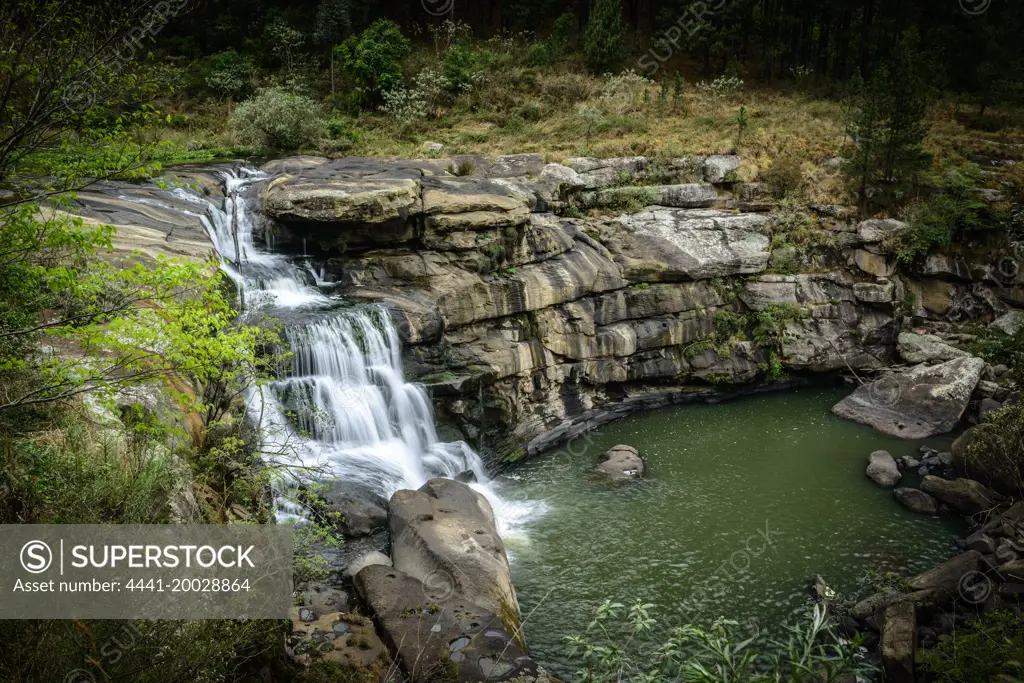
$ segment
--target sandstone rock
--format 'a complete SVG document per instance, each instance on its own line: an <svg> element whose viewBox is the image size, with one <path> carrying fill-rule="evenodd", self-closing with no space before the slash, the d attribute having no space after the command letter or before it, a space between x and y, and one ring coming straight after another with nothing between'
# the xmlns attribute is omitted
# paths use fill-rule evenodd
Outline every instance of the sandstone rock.
<svg viewBox="0 0 1024 683"><path fill-rule="evenodd" d="M862 249L858 249L854 251L853 259L857 267L869 274L879 278L887 278L892 276L895 272L895 262L888 259L883 255L878 254Z"/></svg>
<svg viewBox="0 0 1024 683"><path fill-rule="evenodd" d="M645 463L636 448L626 445L619 445L612 448L603 454L600 462L595 468L595 472L602 476L614 481L621 481L641 478L645 470Z"/></svg>
<svg viewBox="0 0 1024 683"><path fill-rule="evenodd" d="M914 671L917 639L916 618L916 610L914 605L908 602L886 608L881 641L881 654L886 683L915 683Z"/></svg>
<svg viewBox="0 0 1024 683"><path fill-rule="evenodd" d="M628 255L644 264L627 264L628 268L636 273L631 279L651 281L665 281L666 276L642 277L645 271L678 273L677 279L706 279L730 275L758 273L766 268L770 256L768 236L763 232L766 217L754 215L738 215L705 210L653 209L624 216L619 219L620 224L638 239L639 252Z"/></svg>
<svg viewBox="0 0 1024 683"><path fill-rule="evenodd" d="M418 491L400 490L393 495L390 503L389 520L394 567L412 577L429 584L431 578L443 577L459 594L495 614L518 614L518 604L503 543L497 532L491 506L483 496L465 484L447 479L431 479Z"/></svg>
<svg viewBox="0 0 1024 683"><path fill-rule="evenodd" d="M895 486L902 477L894 459L887 451L877 451L870 454L866 474L872 481L881 486Z"/></svg>
<svg viewBox="0 0 1024 683"><path fill-rule="evenodd" d="M961 579L967 574L977 570L982 555L975 550L969 550L956 556L942 564L910 579L909 584L914 591L936 590L950 596L959 595Z"/></svg>
<svg viewBox="0 0 1024 683"><path fill-rule="evenodd" d="M991 323L989 327L1009 335L1015 335L1024 325L1024 310L1013 309Z"/></svg>
<svg viewBox="0 0 1024 683"><path fill-rule="evenodd" d="M938 510L938 505L933 497L922 491L915 489L903 487L894 490L894 495L901 504L908 509L915 512L932 515L937 514Z"/></svg>
<svg viewBox="0 0 1024 683"><path fill-rule="evenodd" d="M292 631L286 639L287 652L296 663L305 666L319 659L345 667L350 667L360 673L372 675L383 666L386 655L382 641L377 635L373 622L368 618L352 613L332 613L311 621L304 620L303 608L295 607L292 611Z"/></svg>
<svg viewBox="0 0 1024 683"><path fill-rule="evenodd" d="M444 149L444 145L440 143L428 141L423 143L422 148L426 151L435 153L440 152Z"/></svg>
<svg viewBox="0 0 1024 683"><path fill-rule="evenodd" d="M596 159L592 158L569 158L565 164L581 175L587 189L594 189L619 184L624 180L636 179L644 176L648 165L648 160L644 157L627 157L621 158Z"/></svg>
<svg viewBox="0 0 1024 683"><path fill-rule="evenodd" d="M1003 498L976 481L964 478L951 481L934 476L926 476L922 482L921 489L958 512L965 515L973 515L992 508Z"/></svg>
<svg viewBox="0 0 1024 683"><path fill-rule="evenodd" d="M387 501L360 484L335 480L328 483L326 489L320 494L323 499L325 508L328 513L340 513L341 519L333 523L346 537L356 537L369 535L376 531L387 527Z"/></svg>
<svg viewBox="0 0 1024 683"><path fill-rule="evenodd" d="M363 569L370 566L381 566L392 567L392 560L386 555L378 551L371 551L361 556L349 564L344 571L342 575L344 579L352 579Z"/></svg>
<svg viewBox="0 0 1024 683"><path fill-rule="evenodd" d="M263 212L280 221L306 221L320 223L339 223L376 224L405 219L421 211L420 186L415 180L404 178L389 178L327 179L307 180L290 176L284 176L271 182L262 198Z"/></svg>
<svg viewBox="0 0 1024 683"><path fill-rule="evenodd" d="M476 683L480 681L515 681L519 683L547 683L547 676L527 655L509 632L499 616L463 595L441 576L430 576L427 582L422 582L396 569L374 566L361 571L356 578L356 589L380 626L382 636L396 656L403 673L416 683L431 683L442 680Z"/></svg>
<svg viewBox="0 0 1024 683"><path fill-rule="evenodd" d="M891 282L886 282L882 283L857 283L853 285L853 290L855 298L859 301L867 303L890 303L894 301L895 297L895 285Z"/></svg>
<svg viewBox="0 0 1024 683"><path fill-rule="evenodd" d="M963 259L937 254L931 254L925 260L921 268L921 272L926 275L937 277L942 277L966 282L970 282L973 278L969 267Z"/></svg>
<svg viewBox="0 0 1024 683"><path fill-rule="evenodd" d="M704 162L704 176L706 181L710 183L721 183L726 181L731 173L740 167L741 163L740 157L735 155L713 155L706 158Z"/></svg>
<svg viewBox="0 0 1024 683"><path fill-rule="evenodd" d="M967 357L953 360L934 366L919 365L904 373L886 376L869 384L860 386L853 394L834 406L833 411L836 415L868 425L886 434L907 439L922 439L950 431L957 426L979 378L985 363L980 358Z"/></svg>
<svg viewBox="0 0 1024 683"><path fill-rule="evenodd" d="M889 219L873 219L863 221L858 225L857 232L858 238L865 243L880 243L905 231L909 226L905 223L897 220Z"/></svg>
<svg viewBox="0 0 1024 683"><path fill-rule="evenodd" d="M908 332L901 332L898 338L898 351L905 361L914 364L937 361L946 361L962 357L968 356L969 354L946 343L940 338L934 335L925 335Z"/></svg>

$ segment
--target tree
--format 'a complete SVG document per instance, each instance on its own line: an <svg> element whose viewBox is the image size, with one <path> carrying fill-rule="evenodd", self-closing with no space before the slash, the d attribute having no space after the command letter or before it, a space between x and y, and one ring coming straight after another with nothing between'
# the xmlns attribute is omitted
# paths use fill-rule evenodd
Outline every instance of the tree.
<svg viewBox="0 0 1024 683"><path fill-rule="evenodd" d="M329 46L330 53L331 92L335 93L335 48L351 31L351 24L350 9L348 0L321 0L317 10L314 34L314 39L318 44Z"/></svg>
<svg viewBox="0 0 1024 683"><path fill-rule="evenodd" d="M855 76L851 89L851 104L847 121L847 133L851 143L843 150L844 168L862 204L866 203L870 190L877 189L893 194L904 192L915 184L931 160L923 145L928 130L924 115L931 100L931 89L921 74L923 58L916 49L918 39L912 32L898 43L889 59L877 67L867 83Z"/></svg>
<svg viewBox="0 0 1024 683"><path fill-rule="evenodd" d="M155 112L138 104L155 93L159 82L141 60L146 46L184 4L142 0L87 2L83 0L13 0L0 9L0 184L11 184L20 169L43 151L89 144L103 151L91 158L91 164L46 165L45 181L14 183L15 195L0 205L31 201L39 197L60 194L97 178L120 176L147 165L146 153L129 135L132 126Z"/></svg>
<svg viewBox="0 0 1024 683"><path fill-rule="evenodd" d="M375 103L382 101L384 93L395 89L404 84L404 62L411 50L409 42L403 35L399 26L390 20L382 19L375 22L360 35L351 37L339 47L344 64L354 81L363 100Z"/></svg>
<svg viewBox="0 0 1024 683"><path fill-rule="evenodd" d="M586 30L584 45L584 54L587 64L594 72L599 74L610 71L620 64L624 57L626 32L622 17L621 0L597 0Z"/></svg>

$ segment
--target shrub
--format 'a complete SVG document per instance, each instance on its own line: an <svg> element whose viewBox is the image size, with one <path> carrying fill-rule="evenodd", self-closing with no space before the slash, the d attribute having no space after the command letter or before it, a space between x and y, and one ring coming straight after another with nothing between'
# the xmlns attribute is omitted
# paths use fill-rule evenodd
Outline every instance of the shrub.
<svg viewBox="0 0 1024 683"><path fill-rule="evenodd" d="M484 79L483 69L490 65L494 60L493 54L485 50L477 50L464 43L455 43L447 51L444 58L443 71L444 76L447 80L449 90L456 93L469 92Z"/></svg>
<svg viewBox="0 0 1024 683"><path fill-rule="evenodd" d="M410 53L410 45L395 22L385 19L380 19L375 22L360 35L351 37L338 47L340 59L353 80L363 101L378 102L383 100L384 93L392 91L404 84L404 62Z"/></svg>
<svg viewBox="0 0 1024 683"><path fill-rule="evenodd" d="M278 87L263 89L254 97L236 107L231 116L231 125L244 142L267 150L290 151L312 143L327 132L321 106L312 99Z"/></svg>
<svg viewBox="0 0 1024 683"><path fill-rule="evenodd" d="M770 167L761 174L762 179L769 187L773 195L781 198L800 189L803 182L803 177L800 161L790 155L774 161Z"/></svg>
<svg viewBox="0 0 1024 683"><path fill-rule="evenodd" d="M622 17L621 0L597 0L586 30L584 45L584 55L587 65L596 73L603 73L612 70L619 65L624 57L626 33Z"/></svg>
<svg viewBox="0 0 1024 683"><path fill-rule="evenodd" d="M973 683L983 681L1017 681L1024 675L1024 623L1010 611L1000 611L986 615L982 618L968 623L965 628L954 633L951 638L941 641L935 649L924 651L922 668L941 683Z"/></svg>
<svg viewBox="0 0 1024 683"><path fill-rule="evenodd" d="M603 110L607 113L621 116L642 111L645 105L645 96L649 93L648 89L656 85L655 82L642 76L630 69L618 75L606 75L599 97L599 101Z"/></svg>
<svg viewBox="0 0 1024 683"><path fill-rule="evenodd" d="M381 107L381 111L402 127L408 127L418 121L425 120L428 116L428 105L421 92L414 88L398 87L390 91L384 93L384 103Z"/></svg>
<svg viewBox="0 0 1024 683"><path fill-rule="evenodd" d="M251 88L251 65L248 59L232 49L212 55L205 61L208 71L205 81L207 87L220 95L230 97L236 97L246 94Z"/></svg>

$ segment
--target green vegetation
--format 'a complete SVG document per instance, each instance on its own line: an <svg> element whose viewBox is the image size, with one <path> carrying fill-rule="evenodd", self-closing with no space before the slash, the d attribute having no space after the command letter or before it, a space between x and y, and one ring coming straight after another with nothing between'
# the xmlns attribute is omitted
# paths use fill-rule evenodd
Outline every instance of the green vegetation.
<svg viewBox="0 0 1024 683"><path fill-rule="evenodd" d="M973 683L983 681L997 681L1001 683L1018 683L1024 679L1024 623L1011 611L997 611L968 623L965 628L955 631L951 638L941 641L936 649L925 652L921 667L941 683Z"/></svg>
<svg viewBox="0 0 1024 683"><path fill-rule="evenodd" d="M596 73L601 74L611 71L621 63L625 55L625 26L622 20L622 8L620 0L597 0L585 34L584 54L587 65Z"/></svg>
<svg viewBox="0 0 1024 683"><path fill-rule="evenodd" d="M757 636L740 636L737 622L720 620L707 630L690 625L675 628L664 642L652 640L657 622L649 611L655 606L638 601L626 609L624 605L606 600L596 611L584 635L567 636L569 652L580 665L575 678L588 682L640 680L656 683L664 681L683 681L691 683L835 683L845 676L866 674L872 670L856 657L859 641L843 642L834 631L823 608L818 607L801 623L788 629L790 635L787 642L773 642L759 652L754 648ZM629 628L628 633L618 633L617 622L624 619Z"/></svg>
<svg viewBox="0 0 1024 683"><path fill-rule="evenodd" d="M271 151L293 151L312 144L326 134L326 125L321 106L308 97L280 88L269 88L261 91L258 95L238 106L231 115L231 123L241 141L252 146Z"/></svg>

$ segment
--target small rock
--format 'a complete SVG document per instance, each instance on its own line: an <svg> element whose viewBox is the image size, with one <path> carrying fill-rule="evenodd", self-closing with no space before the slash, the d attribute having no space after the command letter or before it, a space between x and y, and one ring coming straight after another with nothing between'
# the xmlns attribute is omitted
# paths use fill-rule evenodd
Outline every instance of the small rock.
<svg viewBox="0 0 1024 683"><path fill-rule="evenodd" d="M464 483L476 483L478 480L477 475L471 470L467 470L458 474L453 478L457 481Z"/></svg>
<svg viewBox="0 0 1024 683"><path fill-rule="evenodd" d="M932 515L937 514L938 509L938 505L935 499L926 493L917 489L901 487L894 490L894 495L901 504L908 509L915 512Z"/></svg>
<svg viewBox="0 0 1024 683"><path fill-rule="evenodd" d="M444 149L444 145L440 143L428 141L423 144L423 149L429 152L440 152Z"/></svg>
<svg viewBox="0 0 1024 683"><path fill-rule="evenodd" d="M614 481L621 481L641 478L645 469L644 462L636 448L628 445L618 445L603 454L601 462L595 468L595 472Z"/></svg>
<svg viewBox="0 0 1024 683"><path fill-rule="evenodd" d="M895 461L889 453L885 451L877 451L869 454L869 463L866 470L866 475L876 483L881 486L895 486L901 479L901 475Z"/></svg>
<svg viewBox="0 0 1024 683"><path fill-rule="evenodd" d="M951 467L953 464L953 454L950 452L942 452L936 456L939 460L940 464L945 467Z"/></svg>
<svg viewBox="0 0 1024 683"><path fill-rule="evenodd" d="M812 596L819 602L826 602L835 598L836 594L834 590L829 587L821 575L815 575L812 581L811 588Z"/></svg>
<svg viewBox="0 0 1024 683"><path fill-rule="evenodd" d="M921 489L949 506L958 512L965 515L972 515L992 508L1003 498L978 482L970 479L962 478L952 481L933 476L926 476L921 485Z"/></svg>
<svg viewBox="0 0 1024 683"><path fill-rule="evenodd" d="M925 476L929 475L930 471L928 467L929 466L924 465L919 468L917 473L921 476Z"/></svg>
<svg viewBox="0 0 1024 683"><path fill-rule="evenodd" d="M985 398L979 403L978 412L979 421L982 421L991 413L997 412L1003 408L1002 403L991 398Z"/></svg>
<svg viewBox="0 0 1024 683"><path fill-rule="evenodd" d="M903 458L907 468L912 469L918 468L921 464L919 460L913 458L908 456Z"/></svg>

